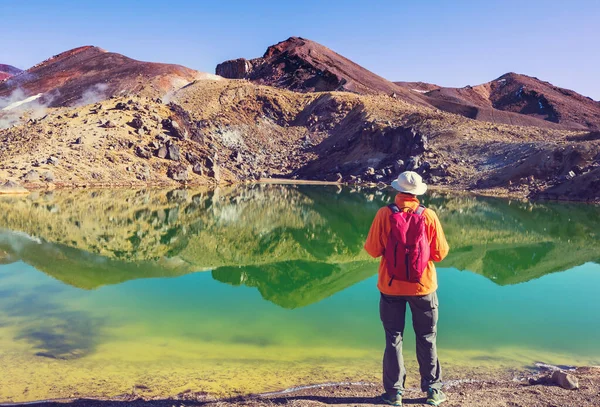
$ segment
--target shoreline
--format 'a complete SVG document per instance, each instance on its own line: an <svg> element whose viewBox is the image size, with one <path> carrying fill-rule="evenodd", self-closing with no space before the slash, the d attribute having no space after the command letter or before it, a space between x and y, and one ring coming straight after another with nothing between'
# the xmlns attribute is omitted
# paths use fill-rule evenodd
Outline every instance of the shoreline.
<svg viewBox="0 0 600 407"><path fill-rule="evenodd" d="M166 407L196 405L216 407L241 406L257 407L279 405L293 406L352 405L374 406L382 404L378 398L382 391L380 383L360 382L340 382L318 383L288 388L282 390L257 394L233 395L226 397L216 397L203 392L197 393L186 391L171 397L144 397L136 392L135 387L131 393L109 398L94 398L80 397L40 400L24 402L0 402L0 407L36 406L45 407L66 405L76 407L92 406L105 407L115 407L125 405ZM600 398L596 397L600 389L600 366L580 367L566 371L579 379L579 389L567 390L551 382L549 377L557 368L552 365L537 371L524 370L493 379L463 379L446 381L443 386L449 400L443 406L463 406L467 407L486 406L566 406L579 405L589 407L600 406ZM404 404L425 404L424 394L417 387L408 387L404 393Z"/></svg>
<svg viewBox="0 0 600 407"><path fill-rule="evenodd" d="M268 178L255 181L213 184L199 183L155 182L92 183L50 183L18 184L28 192L2 191L2 185L0 185L0 196L24 196L32 192L61 190L104 189L167 189L171 188L182 189L200 189L211 190L221 187L233 187L245 185L312 185L335 186L351 188L355 187L373 189L386 189L391 188L388 184L383 185L372 183L350 183L314 180L301 180L282 178ZM471 190L449 185L428 185L428 190L437 192L470 195L484 197L508 199L515 199L532 202L565 202L598 205L600 201L573 199L569 200L560 198L552 199L546 197L532 198L522 194L501 189L485 190Z"/></svg>

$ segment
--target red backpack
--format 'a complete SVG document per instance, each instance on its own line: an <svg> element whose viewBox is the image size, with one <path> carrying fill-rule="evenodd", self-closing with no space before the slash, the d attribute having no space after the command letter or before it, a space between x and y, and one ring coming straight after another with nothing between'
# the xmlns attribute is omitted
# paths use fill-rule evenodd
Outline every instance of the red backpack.
<svg viewBox="0 0 600 407"><path fill-rule="evenodd" d="M428 263L430 256L430 248L425 226L425 218L423 214L426 208L421 204L415 212L410 208L406 207L400 208L395 204L387 205L393 213L390 215L391 231L385 249L384 255L390 280L388 285L391 285L394 279L401 281L421 284L421 278Z"/></svg>

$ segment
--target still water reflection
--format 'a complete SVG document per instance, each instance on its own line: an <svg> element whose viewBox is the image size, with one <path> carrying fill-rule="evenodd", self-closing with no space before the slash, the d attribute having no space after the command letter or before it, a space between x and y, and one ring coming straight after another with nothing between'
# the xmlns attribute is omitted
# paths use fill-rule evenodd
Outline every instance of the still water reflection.
<svg viewBox="0 0 600 407"><path fill-rule="evenodd" d="M335 187L264 185L207 191L66 191L0 198L0 401L64 397L79 393L88 396L115 396L138 386L149 394L169 395L188 390L220 393L265 391L300 384L337 380L377 380L382 341L377 312L376 263L361 249L375 211L393 197L391 193L372 190L354 191ZM438 212L451 246L451 253L439 267L441 313L439 347L450 378L527 366L538 360L551 363L600 364L600 303L595 296L600 283L600 212L597 207L571 204L510 202L505 200L433 194L423 200Z"/></svg>

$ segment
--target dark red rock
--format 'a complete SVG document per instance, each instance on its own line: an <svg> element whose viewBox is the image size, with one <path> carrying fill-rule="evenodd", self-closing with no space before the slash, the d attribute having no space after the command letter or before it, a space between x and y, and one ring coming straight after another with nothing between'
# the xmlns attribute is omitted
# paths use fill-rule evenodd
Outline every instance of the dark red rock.
<svg viewBox="0 0 600 407"><path fill-rule="evenodd" d="M252 62L248 60L243 58L227 61L217 65L216 70L216 74L222 76L226 78L235 79L242 79L251 73L252 69Z"/></svg>

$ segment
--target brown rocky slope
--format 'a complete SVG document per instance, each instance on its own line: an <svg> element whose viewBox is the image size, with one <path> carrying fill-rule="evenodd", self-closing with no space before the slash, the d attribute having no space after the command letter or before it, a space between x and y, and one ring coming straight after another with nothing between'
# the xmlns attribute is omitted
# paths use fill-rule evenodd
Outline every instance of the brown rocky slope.
<svg viewBox="0 0 600 407"><path fill-rule="evenodd" d="M424 95L431 104L443 110L465 115L480 120L501 122L512 124L534 125L540 127L563 128L585 130L598 130L600 126L600 103L568 89L560 88L536 78L514 73L507 73L492 81L476 86L466 86L462 88L451 88L428 84L417 86L413 83L395 82L399 85Z"/></svg>
<svg viewBox="0 0 600 407"><path fill-rule="evenodd" d="M137 61L119 54L109 52L93 46L85 46L70 50L54 56L0 83L0 98L8 98L16 91L21 91L25 98L41 94L39 102L46 106L52 107L82 105L105 99L117 95L137 95L141 94L154 97L159 97L170 91L177 89L194 80L210 76L182 66L176 65Z"/></svg>
<svg viewBox="0 0 600 407"><path fill-rule="evenodd" d="M400 171L407 169L420 171L430 183L457 189L522 196L580 200L600 200L595 184L600 166L600 139L579 133L480 122L381 95L361 95L345 92L299 93L237 80L204 81L195 82L175 93L170 104L144 97L111 99L101 103L79 107L50 109L46 117L0 131L0 179L19 181L30 188L43 186L179 184L210 184L228 182L244 182L273 177L338 181L350 183L387 183ZM585 181L584 188L576 187Z"/></svg>

